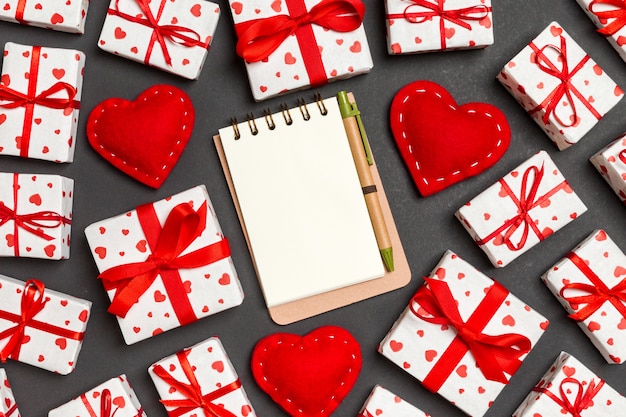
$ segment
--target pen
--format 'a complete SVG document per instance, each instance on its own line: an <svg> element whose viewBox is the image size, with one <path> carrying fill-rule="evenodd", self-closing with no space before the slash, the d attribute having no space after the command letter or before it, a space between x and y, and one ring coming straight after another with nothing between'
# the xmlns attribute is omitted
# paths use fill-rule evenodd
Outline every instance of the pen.
<svg viewBox="0 0 626 417"><path fill-rule="evenodd" d="M391 242L380 204L375 183L373 179L370 167L373 163L370 152L369 145L362 123L359 110L356 103L350 103L346 91L340 91L337 96L341 114L359 179L364 195L367 208L370 216L379 250L386 268L390 272L394 270L393 254Z"/></svg>

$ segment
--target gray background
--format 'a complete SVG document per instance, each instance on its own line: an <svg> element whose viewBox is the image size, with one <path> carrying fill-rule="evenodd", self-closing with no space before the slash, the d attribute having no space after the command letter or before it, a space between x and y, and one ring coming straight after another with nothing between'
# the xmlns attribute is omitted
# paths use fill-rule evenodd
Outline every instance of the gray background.
<svg viewBox="0 0 626 417"><path fill-rule="evenodd" d="M370 74L324 86L318 90L325 98L344 88L356 93L377 162L414 277L408 287L285 327L275 325L268 316L211 137L234 116L242 118L251 111L258 115L268 106L276 111L282 101L294 106L299 92L261 103L253 102L242 60L235 53L236 40L227 0L218 1L223 11L201 78L192 82L103 52L96 46L109 1L92 1L87 18L85 35L80 36L0 22L0 43L13 42L80 49L88 55L75 162L66 165L0 156L0 170L10 172L63 174L75 180L73 237L70 260L56 261L5 258L0 261L0 273L24 280L33 277L43 280L48 287L93 301L93 310L75 372L65 377L9 360L5 365L23 416L38 417L109 378L126 372L149 417L167 416L145 369L153 362L215 334L220 337L259 416L285 415L254 383L249 368L250 353L258 339L280 330L304 335L318 326L332 324L346 327L362 344L364 368L355 386L334 415L355 416L374 385L381 384L433 416L463 416L463 412L422 388L419 382L376 352L377 346L430 270L434 267L446 249L452 249L551 320L551 326L492 407L486 416L510 416L562 349L575 355L622 393L626 393L626 373L621 365L608 365L539 279L540 275L596 228L604 228L620 247L626 248L626 209L587 159L625 130L626 99L621 101L580 143L560 153L494 77L504 64L552 21L556 19L620 86L626 87L626 65L573 0L494 0L495 44L484 50L389 57L386 50L383 1L366 0L367 11L364 22L375 66ZM114 317L106 312L108 302L82 231L89 224L202 183L207 186L223 230L231 242L234 261L247 297L241 306L131 346L125 346ZM403 85L418 79L432 80L445 86L459 102L483 101L496 105L507 115L512 131L511 146L500 162L488 171L427 198L420 197L397 150L389 129L388 114L392 97ZM587 213L503 269L495 270L452 214L456 209L540 149L546 149L589 209ZM145 89L162 82L183 88L193 100L197 113L193 135L177 166L159 190L150 189L114 169L89 147L84 132L86 119L93 107L110 96L132 99ZM309 99L313 92L301 93Z"/></svg>

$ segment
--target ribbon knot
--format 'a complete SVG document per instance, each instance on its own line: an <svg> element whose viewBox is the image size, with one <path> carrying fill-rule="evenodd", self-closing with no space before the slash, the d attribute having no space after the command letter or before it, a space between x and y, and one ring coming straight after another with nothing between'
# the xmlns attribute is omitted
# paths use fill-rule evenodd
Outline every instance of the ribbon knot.
<svg viewBox="0 0 626 417"><path fill-rule="evenodd" d="M468 30L472 30L471 25L466 21L479 21L487 17L492 8L483 5L479 5L458 9L444 9L445 0L437 0L437 4L426 0L411 0L412 4L408 5L405 9L403 15L406 20L412 23L422 23L430 20L434 17L439 17L442 21L447 20ZM412 11L417 7L429 9L431 11Z"/></svg>
<svg viewBox="0 0 626 417"><path fill-rule="evenodd" d="M626 0L594 0L589 3L588 9L602 21L607 21L610 19L615 19L603 28L596 30L600 33L606 36L610 36L615 34L623 28L626 24ZM594 11L594 7L599 4L613 6L617 9L601 11Z"/></svg>
<svg viewBox="0 0 626 417"><path fill-rule="evenodd" d="M562 380L559 386L559 397L544 387L536 387L532 390L546 395L554 401L568 413L575 417L582 417L582 412L586 409L593 405L593 399L602 388L604 384L603 380L596 384L593 378L585 389L582 383L574 378L569 377ZM573 403L567 395L567 392L572 390L566 388L566 384L573 384L577 392Z"/></svg>
<svg viewBox="0 0 626 417"><path fill-rule="evenodd" d="M77 92L76 88L70 84L63 82L56 82L53 86L37 95L30 93L23 93L10 88L4 84L0 84L0 100L6 103L0 103L0 107L12 109L29 105L39 105L50 108L57 109L64 109L69 108L78 109L81 103L75 99ZM58 98L52 97L59 92L64 92L66 97Z"/></svg>

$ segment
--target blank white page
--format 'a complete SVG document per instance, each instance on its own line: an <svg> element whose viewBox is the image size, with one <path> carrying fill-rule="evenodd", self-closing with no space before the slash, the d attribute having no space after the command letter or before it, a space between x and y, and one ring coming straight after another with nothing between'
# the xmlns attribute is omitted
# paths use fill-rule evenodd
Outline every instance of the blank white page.
<svg viewBox="0 0 626 417"><path fill-rule="evenodd" d="M311 118L306 121L297 107L290 109L293 125L287 125L281 112L272 115L277 128L270 130L264 117L254 119L259 133L253 136L247 122L237 124L241 138L236 141L233 126L223 127L219 132L249 241L267 306L272 307L383 276L385 272L350 150L336 98L330 98L323 101L328 111L328 115L323 116L314 102L307 105Z"/></svg>

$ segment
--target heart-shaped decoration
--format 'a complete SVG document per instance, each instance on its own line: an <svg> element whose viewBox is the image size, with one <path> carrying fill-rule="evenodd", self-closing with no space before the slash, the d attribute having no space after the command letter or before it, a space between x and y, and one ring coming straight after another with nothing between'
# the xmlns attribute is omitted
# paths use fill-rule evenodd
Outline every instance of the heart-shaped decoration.
<svg viewBox="0 0 626 417"><path fill-rule="evenodd" d="M352 388L360 372L362 361L359 343L345 329L334 326L323 326L304 336L285 333L277 333L263 338L254 348L251 361L253 375L260 388L265 392L292 417L325 417L330 415L339 405Z"/></svg>
<svg viewBox="0 0 626 417"><path fill-rule="evenodd" d="M505 153L509 145L511 132L507 119L499 109L487 103L470 103L459 106L447 90L438 84L428 81L416 81L405 86L397 93L392 102L390 113L391 128L401 154L422 196L429 196L465 179L478 174L495 164Z"/></svg>
<svg viewBox="0 0 626 417"><path fill-rule="evenodd" d="M118 98L110 98L97 105L90 115L87 124L87 136L92 147L105 159L118 169L135 179L153 188L159 188L165 180L180 157L192 133L195 114L192 102L185 92L175 87L167 85L156 85L141 93L134 101Z"/></svg>

